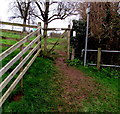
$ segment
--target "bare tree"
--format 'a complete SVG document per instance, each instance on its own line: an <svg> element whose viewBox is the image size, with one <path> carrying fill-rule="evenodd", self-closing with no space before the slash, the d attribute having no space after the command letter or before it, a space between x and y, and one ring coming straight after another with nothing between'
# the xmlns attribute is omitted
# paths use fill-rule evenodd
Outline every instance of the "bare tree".
<svg viewBox="0 0 120 114"><path fill-rule="evenodd" d="M32 2L28 1L28 2L24 0L25 1L20 0L16 0L10 4L10 6L13 12L13 16L10 17L10 19L17 19L15 18L19 19L18 18L23 20L23 24L27 24L28 23L29 24L31 20L33 24L34 22L35 17L31 14L35 13L35 8ZM25 27L23 27L23 31L25 31Z"/></svg>
<svg viewBox="0 0 120 114"><path fill-rule="evenodd" d="M45 46L44 46L46 49L47 45L46 47L47 32L48 24L53 21L57 19L61 19L62 20L68 17L69 16L73 15L77 15L78 14L77 9L79 6L79 4L75 2L58 2L47 0L37 0L33 2L29 0L28 1L28 2L21 0L15 0L15 4L14 11L16 7L16 9L14 17L13 15L12 18L19 18L23 19L23 24L26 24L27 20L31 19L32 18L36 17L42 21L44 22L44 31L43 36L45 39Z"/></svg>
<svg viewBox="0 0 120 114"><path fill-rule="evenodd" d="M70 3L72 2L56 2L54 1L50 2L50 0L41 1L41 0L40 1L36 1L35 4L36 4L39 11L39 15L37 14L35 14L33 15L37 17L44 22L44 31L43 36L45 39L45 46L44 46L46 49L46 40L47 36L46 38L47 32L48 24L53 21L57 19L61 19L62 20L68 17L69 16L73 15L77 15L78 14L77 9L79 7L78 3L74 2Z"/></svg>
<svg viewBox="0 0 120 114"><path fill-rule="evenodd" d="M79 4L80 6L78 10L78 11L80 15L80 20L87 20L86 9L88 6L86 2L81 3Z"/></svg>

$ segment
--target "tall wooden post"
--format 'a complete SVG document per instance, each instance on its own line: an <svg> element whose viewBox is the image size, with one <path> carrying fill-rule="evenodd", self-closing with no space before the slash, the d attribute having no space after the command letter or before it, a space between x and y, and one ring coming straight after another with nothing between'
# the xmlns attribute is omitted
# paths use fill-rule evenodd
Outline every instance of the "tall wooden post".
<svg viewBox="0 0 120 114"><path fill-rule="evenodd" d="M101 48L98 48L97 61L97 69L100 70L101 57Z"/></svg>
<svg viewBox="0 0 120 114"><path fill-rule="evenodd" d="M41 27L40 29L39 34L41 35L41 29L42 28L41 25L41 22L37 23L40 25L38 26ZM41 43L40 44L40 48L42 48ZM40 37L40 43L42 39L41 40L41 36Z"/></svg>
<svg viewBox="0 0 120 114"><path fill-rule="evenodd" d="M43 34L44 42L44 54L46 57L47 53L47 33L48 23L44 23L44 30Z"/></svg>
<svg viewBox="0 0 120 114"><path fill-rule="evenodd" d="M38 51L41 47L41 35L38 42L39 43L40 41L40 45L38 49ZM38 27L41 27L41 26L41 22L38 22ZM41 28L40 29L38 32L38 35L42 34L41 33ZM39 55L37 56L40 56L40 52Z"/></svg>
<svg viewBox="0 0 120 114"><path fill-rule="evenodd" d="M46 55L47 51L47 31L45 29L45 32L43 36L44 36L44 52Z"/></svg>
<svg viewBox="0 0 120 114"><path fill-rule="evenodd" d="M72 47L72 51L71 60L74 60L75 55L75 51L74 47Z"/></svg>
<svg viewBox="0 0 120 114"><path fill-rule="evenodd" d="M68 32L67 41L67 59L70 59L70 25L68 25L68 30L69 28Z"/></svg>
<svg viewBox="0 0 120 114"><path fill-rule="evenodd" d="M75 49L73 44L72 49L71 60L74 60L75 56ZM76 31L73 31L72 34L72 35L75 39L76 35Z"/></svg>
<svg viewBox="0 0 120 114"><path fill-rule="evenodd" d="M23 77L20 81L20 86L22 90L23 88ZM21 32L20 34L20 38L21 40L23 36L23 32ZM20 51L24 50L23 49L23 45L20 46ZM23 67L20 68L20 74L23 70ZM23 58L22 56L20 59L20 63L23 59Z"/></svg>

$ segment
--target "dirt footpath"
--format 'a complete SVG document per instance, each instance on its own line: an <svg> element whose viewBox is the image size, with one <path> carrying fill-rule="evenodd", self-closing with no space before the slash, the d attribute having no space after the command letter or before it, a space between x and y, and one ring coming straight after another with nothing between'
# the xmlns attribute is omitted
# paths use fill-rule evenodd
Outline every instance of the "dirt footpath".
<svg viewBox="0 0 120 114"><path fill-rule="evenodd" d="M96 87L100 86L95 82L93 78L85 76L81 71L73 67L67 66L68 65L64 62L65 60L65 58L63 57L58 57L55 62L56 62L55 66L59 69L60 73L62 73L63 79L62 85L61 85L63 89L64 92L61 94L63 95L61 95L64 100L68 105L72 105L75 104L76 111L78 111L79 108L82 107L81 101L88 98L89 97L89 93L97 94L97 89ZM66 53L60 52L58 53L62 56L66 55L64 54Z"/></svg>

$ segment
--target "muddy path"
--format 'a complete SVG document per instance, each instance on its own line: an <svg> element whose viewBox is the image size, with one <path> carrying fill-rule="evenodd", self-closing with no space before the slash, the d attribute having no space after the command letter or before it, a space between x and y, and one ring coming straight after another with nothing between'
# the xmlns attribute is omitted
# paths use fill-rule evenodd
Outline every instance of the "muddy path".
<svg viewBox="0 0 120 114"><path fill-rule="evenodd" d="M95 95L95 97L98 93L98 86L100 86L99 84L95 82L93 78L91 77L86 76L84 73L77 69L73 67L69 66L65 63L65 57L62 57L67 53L62 52L58 52L61 57L58 57L57 57L55 61L55 65L58 69L59 71L62 75L61 89L62 87L63 89L63 93L62 91L61 96L64 101L68 106L69 104L69 108L71 107L75 107L71 110L74 111L79 111L79 109L83 106L81 102L86 99L88 98L91 93ZM62 109L62 105L60 109L61 111ZM68 112L70 111L69 109Z"/></svg>

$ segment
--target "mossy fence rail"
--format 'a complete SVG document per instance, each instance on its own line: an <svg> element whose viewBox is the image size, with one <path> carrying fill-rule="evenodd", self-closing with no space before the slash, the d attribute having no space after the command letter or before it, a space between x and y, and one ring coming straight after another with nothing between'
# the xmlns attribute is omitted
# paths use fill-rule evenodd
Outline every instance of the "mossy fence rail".
<svg viewBox="0 0 120 114"><path fill-rule="evenodd" d="M21 88L22 86L22 80L23 76L32 64L36 58L39 54L41 50L41 39L40 41L41 37L40 31L41 29L40 24L39 26L35 26L22 24L12 23L4 22L0 22L0 24L10 25L15 26L28 27L37 28L36 30L30 33L23 38L22 38L16 43L10 47L0 54L0 61L1 61L12 53L19 48L20 50L20 52L8 62L5 66L0 69L0 78L2 78L2 77L10 68L14 64L19 60L21 61L19 63L11 72L0 84L0 92L1 94L3 90L18 72L20 72L17 77L10 86L3 94L0 99L0 107L2 106L5 101L14 89L19 82L21 82ZM26 43L31 37L35 36L36 36L33 40L29 41L29 44L27 46L23 47L24 43ZM22 34L23 32L7 30L1 30L4 31L13 32ZM23 55L27 52L28 53L23 59ZM24 65L27 63L27 65L23 68L23 64ZM29 60L28 64L27 62ZM5 38L8 39L10 38Z"/></svg>

